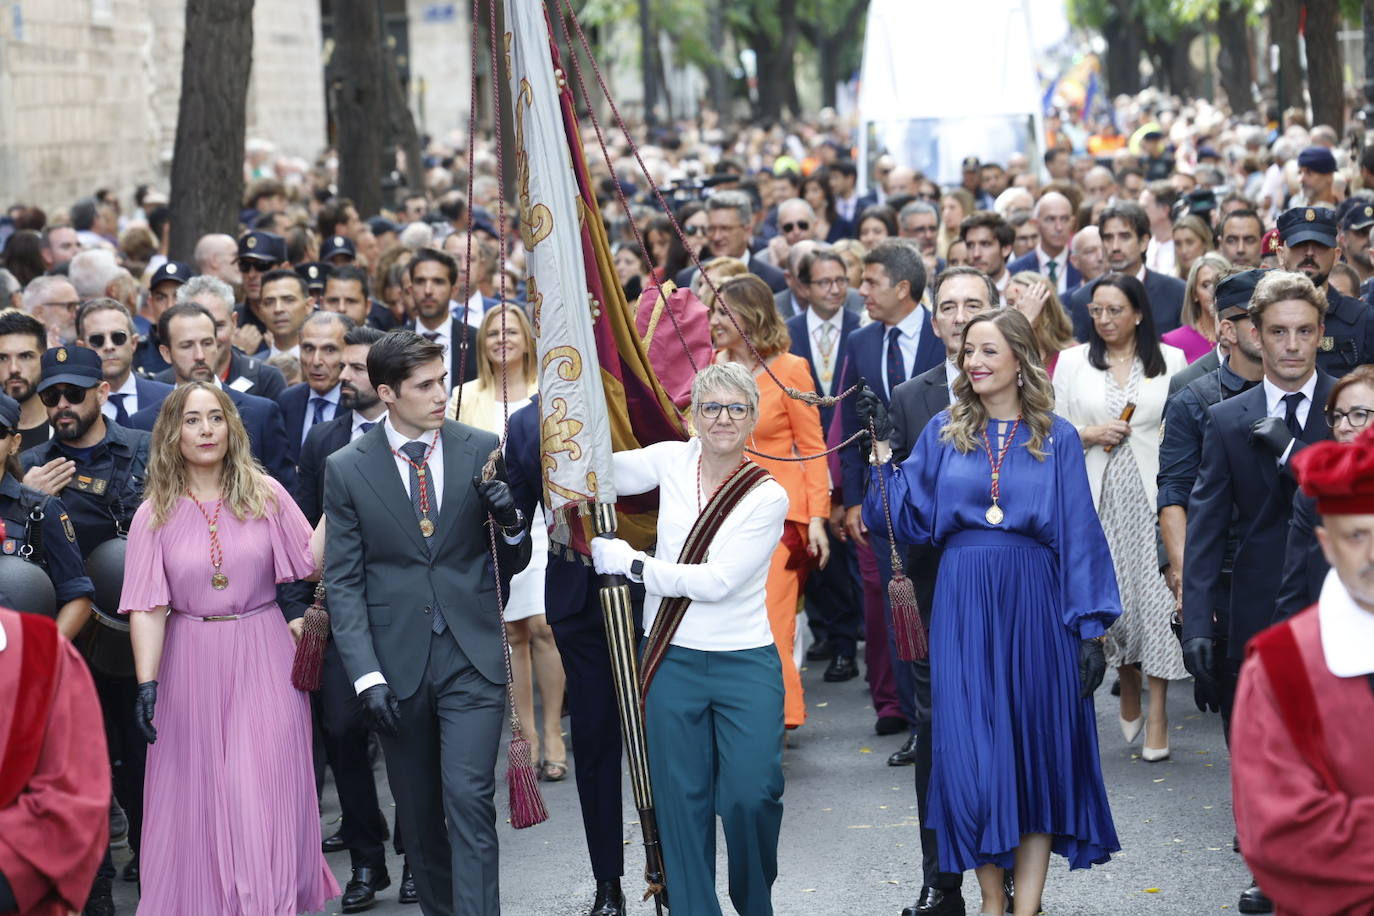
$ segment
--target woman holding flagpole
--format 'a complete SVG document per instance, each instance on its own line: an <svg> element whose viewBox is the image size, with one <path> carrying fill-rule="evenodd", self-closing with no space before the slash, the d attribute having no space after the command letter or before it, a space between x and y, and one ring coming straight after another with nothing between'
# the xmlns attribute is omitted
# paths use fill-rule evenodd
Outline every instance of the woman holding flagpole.
<svg viewBox="0 0 1374 916"><path fill-rule="evenodd" d="M720 363L703 368L693 383L691 407L697 434L686 442L665 442L613 455L617 492L627 496L659 489L656 557L638 551L621 539L595 538L592 544L595 567L601 574L624 575L645 585L644 627L648 635L642 666L648 751L672 910L697 916L721 916L715 889L715 816L719 811L728 849L731 900L741 916L772 916L771 887L777 875L777 850L782 814L783 679L764 598L770 563L789 511L786 491L743 453L758 420L759 390L750 371L738 363Z"/></svg>
<svg viewBox="0 0 1374 916"><path fill-rule="evenodd" d="M880 401L866 390L858 403L860 416L876 428L875 466L863 507L863 520L872 530L885 531L890 517L898 543L936 545L944 550L936 585L930 646L934 745L929 814L943 872L977 869L985 915L1005 913L1004 870L1015 869L1014 916L1038 914L1051 850L1068 858L1071 869L1103 863L1119 848L1101 775L1092 697L1105 672L1104 631L1122 612L1111 557L1091 497L1080 442L1072 424L1052 413L1053 395L1029 321L1015 309L979 314L965 327L954 404L931 421L901 468L892 467L885 439L892 428Z"/></svg>

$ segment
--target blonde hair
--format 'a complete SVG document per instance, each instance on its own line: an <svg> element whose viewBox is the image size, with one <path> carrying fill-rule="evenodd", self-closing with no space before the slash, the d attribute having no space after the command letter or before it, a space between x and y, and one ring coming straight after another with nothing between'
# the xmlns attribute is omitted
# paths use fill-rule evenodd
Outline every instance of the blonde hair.
<svg viewBox="0 0 1374 916"><path fill-rule="evenodd" d="M514 321L520 328L525 340L525 351L521 359L521 370L526 386L534 386L537 381L537 355L533 330L528 317L520 306L512 303L505 303L493 307L484 314L476 336L476 355L478 388L495 391L500 384L496 369L487 353L485 343L486 337L492 326L500 321L502 313L515 316ZM507 317L508 324L511 319Z"/></svg>
<svg viewBox="0 0 1374 916"><path fill-rule="evenodd" d="M704 262L701 269L693 279L692 287L709 312L715 306L715 290L719 289L727 280L746 275L748 271L747 265L740 259L722 256Z"/></svg>
<svg viewBox="0 0 1374 916"><path fill-rule="evenodd" d="M1202 331L1198 326L1202 321L1211 326L1211 334L1202 333L1215 342L1216 335L1215 306L1206 313L1200 309L1196 294L1200 270L1204 267L1210 267L1215 273L1213 280L1213 296L1215 302L1215 287L1233 268L1228 259L1219 252L1209 251L1199 256L1194 262L1187 278L1180 316L1181 324Z"/></svg>
<svg viewBox="0 0 1374 916"><path fill-rule="evenodd" d="M1047 278L1034 271L1022 271L1012 276L1008 283L1029 287L1036 284L1044 284L1048 289L1049 294L1033 328L1039 353L1044 357L1057 353L1076 344L1071 322L1053 285Z"/></svg>
<svg viewBox="0 0 1374 916"><path fill-rule="evenodd" d="M1031 431L1027 449L1037 460L1043 460L1046 454L1044 445L1049 435L1053 419L1054 394L1049 377L1042 365L1034 331L1025 316L1015 309L1003 308L977 314L965 327L962 338L966 341L971 330L980 323L993 323L1007 341L1016 359L1023 383L1019 390L1022 422ZM951 442L958 451L967 453L981 448L988 415L981 399L973 390L967 375L963 370L965 356L962 348L958 358L960 373L952 385L957 399L950 409L950 420L941 432L940 441Z"/></svg>
<svg viewBox="0 0 1374 916"><path fill-rule="evenodd" d="M743 334L752 342L760 357L767 359L790 348L790 335L777 310L771 288L761 279L751 273L728 280L719 287L723 310L733 314Z"/></svg>
<svg viewBox="0 0 1374 916"><path fill-rule="evenodd" d="M260 518L277 509L277 501L265 471L252 454L249 438L236 406L224 391L206 382L194 381L177 387L162 403L152 432L144 499L152 504L153 528L158 528L167 522L180 498L188 492L188 479L184 457L181 451L182 419L189 396L196 391L205 391L214 396L224 414L228 433L227 450L223 462L221 483L224 505L237 519Z"/></svg>

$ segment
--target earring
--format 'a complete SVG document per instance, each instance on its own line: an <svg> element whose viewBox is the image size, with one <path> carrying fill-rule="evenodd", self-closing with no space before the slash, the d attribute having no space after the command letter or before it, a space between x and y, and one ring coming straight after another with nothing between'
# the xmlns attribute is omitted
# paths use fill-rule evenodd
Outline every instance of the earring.
<svg viewBox="0 0 1374 916"><path fill-rule="evenodd" d="M1017 384L1018 388L1024 386L1024 380L1021 372L1018 370L1017 377Z"/></svg>

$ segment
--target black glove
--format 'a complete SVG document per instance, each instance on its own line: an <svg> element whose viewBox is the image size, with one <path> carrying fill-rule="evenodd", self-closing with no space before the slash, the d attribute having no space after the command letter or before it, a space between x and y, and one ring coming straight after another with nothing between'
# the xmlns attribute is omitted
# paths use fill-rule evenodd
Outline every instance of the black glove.
<svg viewBox="0 0 1374 916"><path fill-rule="evenodd" d="M1184 641L1182 651L1185 667L1195 679L1194 692L1196 707L1202 712L1219 711L1220 705L1216 681L1213 673L1214 663L1214 640L1207 637L1192 637Z"/></svg>
<svg viewBox="0 0 1374 916"><path fill-rule="evenodd" d="M358 697L362 706L364 721L368 728L380 734L394 736L398 733L399 719L399 701L388 684L375 684L365 689Z"/></svg>
<svg viewBox="0 0 1374 916"><path fill-rule="evenodd" d="M520 523L519 514L513 497L507 484L499 479L484 481L474 476L473 483L486 512L490 514L501 528L511 528Z"/></svg>
<svg viewBox="0 0 1374 916"><path fill-rule="evenodd" d="M1293 437L1284 420L1276 417L1265 417L1254 421L1250 428L1249 439L1252 444L1261 445L1271 451L1275 458L1281 458L1289 446L1293 441Z"/></svg>
<svg viewBox="0 0 1374 916"><path fill-rule="evenodd" d="M135 722L148 744L152 745L156 742L157 733L153 723L157 693L157 680L138 683L134 709Z"/></svg>
<svg viewBox="0 0 1374 916"><path fill-rule="evenodd" d="M1097 639L1085 639L1080 642L1079 655L1079 668L1081 687L1080 698L1090 698L1103 681L1106 670L1105 654L1102 642Z"/></svg>
<svg viewBox="0 0 1374 916"><path fill-rule="evenodd" d="M871 421L879 441L890 439L893 428L887 408L873 390L864 384L860 391L855 395L858 418L862 429L867 430Z"/></svg>

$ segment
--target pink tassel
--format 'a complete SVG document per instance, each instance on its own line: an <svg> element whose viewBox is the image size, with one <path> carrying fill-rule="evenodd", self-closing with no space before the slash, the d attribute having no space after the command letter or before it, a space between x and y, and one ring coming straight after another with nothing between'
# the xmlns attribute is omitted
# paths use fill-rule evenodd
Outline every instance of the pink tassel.
<svg viewBox="0 0 1374 916"><path fill-rule="evenodd" d="M291 673L291 682L296 689L306 692L317 690L320 685L323 659L330 630L329 613L322 607L323 589L318 587L315 601L305 613L302 637L297 645Z"/></svg>
<svg viewBox="0 0 1374 916"><path fill-rule="evenodd" d="M913 583L899 568L890 580L888 588L893 617L893 622L898 658L904 661L922 660L928 656L928 643L926 630L921 617Z"/></svg>
<svg viewBox="0 0 1374 916"><path fill-rule="evenodd" d="M511 824L514 829L521 829L537 825L547 820L549 816L539 791L536 775L531 760L529 743L518 730L512 738L508 750L508 768L506 778L508 786Z"/></svg>

